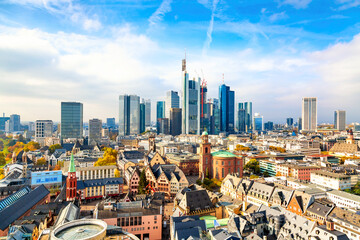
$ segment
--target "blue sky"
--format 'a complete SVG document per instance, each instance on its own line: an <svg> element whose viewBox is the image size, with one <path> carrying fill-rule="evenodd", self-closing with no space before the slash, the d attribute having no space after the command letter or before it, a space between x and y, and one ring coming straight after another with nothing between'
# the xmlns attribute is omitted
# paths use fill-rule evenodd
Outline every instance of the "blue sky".
<svg viewBox="0 0 360 240"><path fill-rule="evenodd" d="M154 109L157 100L163 99L167 90L180 90L181 62L186 48L190 77L203 76L208 83L209 97L217 97L223 74L227 85L236 90L236 101L253 101L254 111L264 115L264 120L284 123L286 117L298 118L301 114L301 98L305 96L318 97L318 122L333 122L333 110L342 109L347 110L347 122L360 121L360 113L355 103L359 102L360 76L360 0L345 0L323 1L301 0L249 1L201 0L196 1L184 0L144 1L130 0L84 1L62 0L2 0L0 6L0 109L7 114L20 113L23 120L52 119L56 121L60 120L60 101L79 101L84 103L85 122L90 118L118 117L117 99L119 94L129 93L152 99Z"/></svg>

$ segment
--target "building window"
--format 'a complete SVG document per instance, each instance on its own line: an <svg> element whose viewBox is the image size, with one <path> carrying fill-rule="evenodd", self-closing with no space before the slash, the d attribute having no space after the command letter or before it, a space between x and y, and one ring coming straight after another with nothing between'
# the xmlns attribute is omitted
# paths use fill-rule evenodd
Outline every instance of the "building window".
<svg viewBox="0 0 360 240"><path fill-rule="evenodd" d="M225 174L224 173L224 168L222 168L222 177L223 179Z"/></svg>
<svg viewBox="0 0 360 240"><path fill-rule="evenodd" d="M224 163L226 162L222 161L222 165L224 165Z"/></svg>

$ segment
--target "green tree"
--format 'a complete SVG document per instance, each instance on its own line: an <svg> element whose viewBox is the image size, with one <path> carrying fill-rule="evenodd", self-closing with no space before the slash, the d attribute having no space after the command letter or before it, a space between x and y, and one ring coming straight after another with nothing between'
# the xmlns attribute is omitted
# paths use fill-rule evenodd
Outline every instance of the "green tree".
<svg viewBox="0 0 360 240"><path fill-rule="evenodd" d="M264 177L270 177L270 175L266 170L263 174Z"/></svg>
<svg viewBox="0 0 360 240"><path fill-rule="evenodd" d="M46 158L41 158L36 161L36 165L42 165L43 166L47 164L46 160L44 159Z"/></svg>
<svg viewBox="0 0 360 240"><path fill-rule="evenodd" d="M59 144L53 144L55 145L51 145L49 148L50 153L53 154L54 153L56 149L62 149L62 146Z"/></svg>
<svg viewBox="0 0 360 240"><path fill-rule="evenodd" d="M259 163L256 159L252 159L245 165L244 170L247 170L251 172L252 173L256 174L260 173L260 168Z"/></svg>
<svg viewBox="0 0 360 240"><path fill-rule="evenodd" d="M143 194L146 193L146 187L148 184L148 180L146 178L145 169L143 169L140 175L139 186L138 190L139 194Z"/></svg>
<svg viewBox="0 0 360 240"><path fill-rule="evenodd" d="M30 151L34 151L38 149L40 149L40 144L36 142L32 141L30 141L30 142L24 145L24 151L26 152Z"/></svg>

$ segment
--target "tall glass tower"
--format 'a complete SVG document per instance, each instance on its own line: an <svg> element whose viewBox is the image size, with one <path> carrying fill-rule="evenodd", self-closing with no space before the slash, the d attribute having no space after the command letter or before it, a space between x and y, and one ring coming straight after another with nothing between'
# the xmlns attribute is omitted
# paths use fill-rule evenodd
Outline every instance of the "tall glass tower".
<svg viewBox="0 0 360 240"><path fill-rule="evenodd" d="M173 108L180 108L180 99L178 93L178 92L170 90L166 92L165 110L164 118L170 118L170 109Z"/></svg>
<svg viewBox="0 0 360 240"><path fill-rule="evenodd" d="M231 91L229 86L224 85L223 83L219 88L220 111L220 130L224 132L233 132L235 126L234 121L235 123L235 117L234 113L235 105L234 103L235 99L235 95L234 91Z"/></svg>
<svg viewBox="0 0 360 240"><path fill-rule="evenodd" d="M120 95L119 98L119 135L122 136L131 135L135 135L140 133L140 97L135 95Z"/></svg>
<svg viewBox="0 0 360 240"><path fill-rule="evenodd" d="M69 138L75 138L77 139L82 137L83 135L83 104L78 102L61 102L61 140Z"/></svg>
<svg viewBox="0 0 360 240"><path fill-rule="evenodd" d="M246 127L246 132L251 132L253 128L252 121L252 102L246 102L245 101L244 106L246 113L245 123Z"/></svg>
<svg viewBox="0 0 360 240"><path fill-rule="evenodd" d="M243 103L239 103L238 106L238 117L237 130L240 132L245 132L246 130L246 110L244 109L244 105Z"/></svg>

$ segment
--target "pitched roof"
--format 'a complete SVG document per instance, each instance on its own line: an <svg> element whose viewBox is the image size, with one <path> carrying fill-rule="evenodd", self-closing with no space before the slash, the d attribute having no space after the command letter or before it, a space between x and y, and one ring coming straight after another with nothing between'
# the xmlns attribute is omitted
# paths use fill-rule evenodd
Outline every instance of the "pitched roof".
<svg viewBox="0 0 360 240"><path fill-rule="evenodd" d="M30 192L24 195L16 201L1 211L0 212L0 228L1 230L5 230L8 226L20 217L40 201L46 197L50 192L48 191L44 185L41 185L36 188Z"/></svg>
<svg viewBox="0 0 360 240"><path fill-rule="evenodd" d="M206 190L194 190L196 191L191 191L185 192L185 193L179 205L185 210L188 206L190 208L190 212L191 211L215 207L212 203Z"/></svg>

